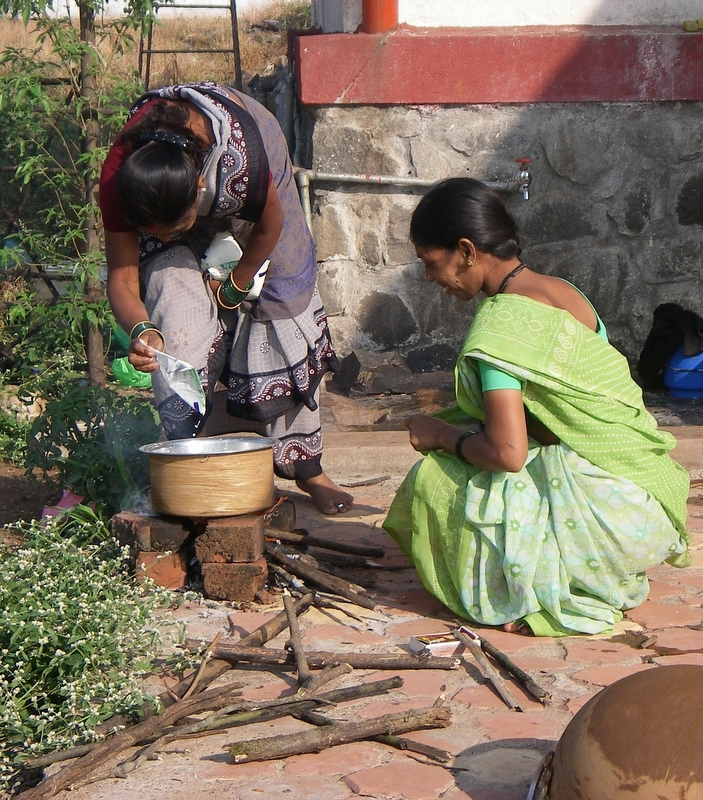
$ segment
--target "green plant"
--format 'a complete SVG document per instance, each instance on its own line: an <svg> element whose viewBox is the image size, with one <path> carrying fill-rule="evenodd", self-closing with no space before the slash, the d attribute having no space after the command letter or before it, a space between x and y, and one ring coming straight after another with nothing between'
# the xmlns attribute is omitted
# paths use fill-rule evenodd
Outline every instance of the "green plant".
<svg viewBox="0 0 703 800"><path fill-rule="evenodd" d="M28 452L25 464L30 474L36 469L63 487L70 487L88 501L104 504L108 512L131 504L139 495L144 496L149 484L148 461L138 448L158 438L158 418L146 392L135 390L90 386L83 379L69 383L47 403L44 413L34 421L28 441Z"/></svg>
<svg viewBox="0 0 703 800"><path fill-rule="evenodd" d="M152 610L166 601L166 595L147 584L136 585L129 579L126 567L127 554L118 548L102 520L88 508L79 506L59 518L19 525L26 542L14 552L0 545L0 757L0 786L9 789L27 758L101 738L94 732L97 725L115 714L138 714L152 699L139 688L138 675L148 669L160 639L148 623Z"/></svg>
<svg viewBox="0 0 703 800"><path fill-rule="evenodd" d="M12 414L0 412L0 456L4 460L19 465L24 464L27 454L27 441L31 426L31 422L19 420Z"/></svg>
<svg viewBox="0 0 703 800"><path fill-rule="evenodd" d="M0 165L13 174L3 198L4 228L13 234L13 250L19 245L30 261L38 265L62 266L71 271L85 301L66 305L79 315L90 383L104 383L100 304L104 305L104 292L100 277L102 262L100 220L97 205L98 174L109 144L125 119L129 102L139 91L136 71L125 78L114 67L115 61L134 45L134 35L144 21L154 16L153 0L129 0L125 15L102 15L107 0L78 0L78 26L70 16L55 15L52 0L0 0L0 13L20 15L26 26L31 19L36 35L34 47L6 48L0 61Z"/></svg>

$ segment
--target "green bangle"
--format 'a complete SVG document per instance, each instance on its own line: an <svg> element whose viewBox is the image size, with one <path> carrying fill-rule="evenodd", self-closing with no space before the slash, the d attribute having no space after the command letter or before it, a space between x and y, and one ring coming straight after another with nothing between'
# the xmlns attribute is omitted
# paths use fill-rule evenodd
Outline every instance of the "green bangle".
<svg viewBox="0 0 703 800"><path fill-rule="evenodd" d="M143 332L150 330L154 331L163 339L163 335L156 325L147 319L138 323L131 329L130 338L132 340L139 338Z"/></svg>
<svg viewBox="0 0 703 800"><path fill-rule="evenodd" d="M459 435L455 444L455 453L458 459L465 462L468 460L464 458L462 453L462 449L464 441L471 436L479 433L479 430L469 430Z"/></svg>
<svg viewBox="0 0 703 800"><path fill-rule="evenodd" d="M235 284L231 274L230 274L225 282L220 286L220 291L226 300L234 306L239 305L246 297L253 286L253 278L244 290L241 289Z"/></svg>
<svg viewBox="0 0 703 800"><path fill-rule="evenodd" d="M229 310L233 310L239 307L241 301L229 305L222 297L224 284L220 284L216 290L215 295L216 300L219 306L224 309Z"/></svg>

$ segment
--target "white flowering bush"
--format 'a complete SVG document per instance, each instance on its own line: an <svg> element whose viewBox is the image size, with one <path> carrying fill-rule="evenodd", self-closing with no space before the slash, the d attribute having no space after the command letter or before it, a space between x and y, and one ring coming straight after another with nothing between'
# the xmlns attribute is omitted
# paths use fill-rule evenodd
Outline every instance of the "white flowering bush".
<svg viewBox="0 0 703 800"><path fill-rule="evenodd" d="M59 519L17 524L26 539L21 549L11 551L0 545L0 788L9 789L27 758L99 739L94 727L117 713L137 713L152 699L139 688L138 676L148 668L158 643L158 633L148 624L151 611L166 600L164 592L133 582L127 570L126 555L109 536L106 526L86 507L79 507Z"/></svg>

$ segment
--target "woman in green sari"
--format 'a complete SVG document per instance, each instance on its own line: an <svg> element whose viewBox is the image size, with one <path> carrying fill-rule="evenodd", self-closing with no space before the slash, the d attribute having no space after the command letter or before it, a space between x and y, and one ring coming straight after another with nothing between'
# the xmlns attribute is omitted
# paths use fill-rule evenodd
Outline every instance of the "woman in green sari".
<svg viewBox="0 0 703 800"><path fill-rule="evenodd" d="M411 236L428 279L452 296L469 301L481 292L487 296L478 308L455 368L456 407L434 416L414 415L406 421L412 447L427 454L411 471L395 497L384 526L416 568L424 586L454 612L480 624L550 636L607 632L622 616L622 611L639 605L649 593L645 570L664 561L682 567L689 562L685 526L689 476L667 453L676 444L647 411L624 357L609 344L604 325L586 296L563 279L534 272L521 262L517 226L500 197L477 180L458 178L440 182L420 201L411 220Z"/></svg>

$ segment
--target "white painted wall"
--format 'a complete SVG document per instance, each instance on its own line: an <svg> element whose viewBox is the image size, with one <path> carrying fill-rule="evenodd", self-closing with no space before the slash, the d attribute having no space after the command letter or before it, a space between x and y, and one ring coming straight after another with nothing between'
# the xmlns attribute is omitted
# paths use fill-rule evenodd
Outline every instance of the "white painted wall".
<svg viewBox="0 0 703 800"><path fill-rule="evenodd" d="M188 3L193 5L198 4L211 3L214 9L190 9L186 7L172 8L163 8L158 11L159 18L178 16L215 16L219 15L228 16L230 7L229 0L175 0L184 6ZM56 0L52 9L55 16L59 17L70 16L77 19L78 13L75 0ZM275 0L236 0L237 13L240 15L253 12L270 4ZM113 0L106 0L104 7L104 16L118 16L124 13L124 3ZM361 16L361 6L359 2L359 19ZM297 0L282 0L286 2L294 2Z"/></svg>
<svg viewBox="0 0 703 800"><path fill-rule="evenodd" d="M416 27L457 27L556 25L651 25L680 26L684 20L703 18L703 0L491 0L399 0L399 22ZM320 27L327 32L341 31L352 32L360 25L362 0L312 0L313 16Z"/></svg>

